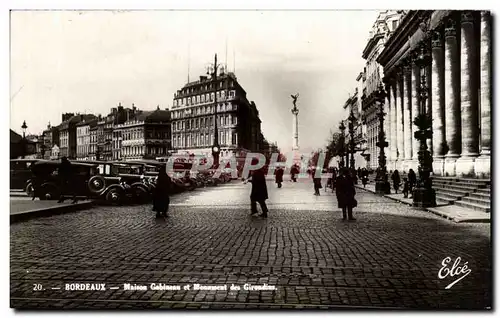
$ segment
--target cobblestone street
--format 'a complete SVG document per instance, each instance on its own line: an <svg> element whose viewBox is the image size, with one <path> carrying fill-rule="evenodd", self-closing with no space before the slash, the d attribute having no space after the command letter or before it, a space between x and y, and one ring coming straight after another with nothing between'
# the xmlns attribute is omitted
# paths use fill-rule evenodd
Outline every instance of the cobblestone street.
<svg viewBox="0 0 500 318"><path fill-rule="evenodd" d="M214 188L199 189L173 197L168 218L156 218L149 205L128 207L99 207L74 213L34 219L10 225L11 308L94 308L338 308L485 308L491 306L491 240L489 224L457 224L397 202L359 190L357 194L358 206L355 210L356 221L343 221L333 193L322 188L321 196L314 196L312 182L300 179L298 183L286 182L281 190L269 181L269 219L250 215L249 195L251 185L236 181ZM148 285L152 283L184 286L189 284L241 286L241 290L214 291L198 290L123 290L124 283ZM438 279L438 273L446 256L451 258L451 265L460 256L462 267L465 261L472 272L449 289L444 288L463 275ZM106 283L106 291L66 291L65 283ZM275 285L277 290L244 290L246 283L254 285Z"/></svg>

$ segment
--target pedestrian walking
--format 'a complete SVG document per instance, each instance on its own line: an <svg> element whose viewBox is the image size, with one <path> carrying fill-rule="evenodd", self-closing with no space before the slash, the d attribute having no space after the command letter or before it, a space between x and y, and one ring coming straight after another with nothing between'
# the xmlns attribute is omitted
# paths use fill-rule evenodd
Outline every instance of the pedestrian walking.
<svg viewBox="0 0 500 318"><path fill-rule="evenodd" d="M69 195L71 195L73 200L72 203L77 203L76 192L73 185L74 181L74 174L73 167L71 163L66 156L61 158L61 163L59 167L59 174L61 185L61 189L65 189ZM57 203L63 203L65 199L64 195L62 192L60 198Z"/></svg>
<svg viewBox="0 0 500 318"><path fill-rule="evenodd" d="M277 183L277 187L280 188L282 187L284 171L282 167L277 167L274 173L275 175L275 182Z"/></svg>
<svg viewBox="0 0 500 318"><path fill-rule="evenodd" d="M266 182L264 169L261 168L253 172L251 176L245 183L248 181L252 183L252 187L250 196L251 204L251 216L258 213L256 204L258 202L261 208L262 212L261 216L267 219L268 215L268 209L265 201L268 199L268 195Z"/></svg>
<svg viewBox="0 0 500 318"><path fill-rule="evenodd" d="M403 192L402 190L404 197L404 198L408 198L408 194L410 190L410 187L409 182L407 177L405 177L407 176L403 177Z"/></svg>
<svg viewBox="0 0 500 318"><path fill-rule="evenodd" d="M357 206L357 202L355 198L356 193L353 180L348 169L346 168L342 168L339 175L337 179L336 193L338 204L338 208L342 208L343 218L344 221L347 217L350 220L355 220L352 214L353 208Z"/></svg>
<svg viewBox="0 0 500 318"><path fill-rule="evenodd" d="M408 174L409 190L412 198L413 196L413 190L416 185L417 180L416 175L413 169L410 169Z"/></svg>
<svg viewBox="0 0 500 318"><path fill-rule="evenodd" d="M292 165L290 172L291 174L291 181L296 182L297 182L297 179L296 175L298 174L299 170L296 164Z"/></svg>
<svg viewBox="0 0 500 318"><path fill-rule="evenodd" d="M361 172L361 177L363 186L365 189L368 182L368 170L365 168L363 168Z"/></svg>
<svg viewBox="0 0 500 318"><path fill-rule="evenodd" d="M399 189L401 180L400 177L398 170L397 169L393 172L392 177L393 185L396 195Z"/></svg>
<svg viewBox="0 0 500 318"><path fill-rule="evenodd" d="M320 189L322 188L321 181L321 177L318 177L317 174L319 172L317 167L316 169L312 170L312 175L314 187L315 193L314 191L314 195L319 196L320 194Z"/></svg>
<svg viewBox="0 0 500 318"><path fill-rule="evenodd" d="M166 171L166 165L162 165L160 168L157 179L156 184L153 195L153 209L156 213L156 217L164 216L168 216L167 214L169 207L170 199L169 197L171 185L171 180Z"/></svg>

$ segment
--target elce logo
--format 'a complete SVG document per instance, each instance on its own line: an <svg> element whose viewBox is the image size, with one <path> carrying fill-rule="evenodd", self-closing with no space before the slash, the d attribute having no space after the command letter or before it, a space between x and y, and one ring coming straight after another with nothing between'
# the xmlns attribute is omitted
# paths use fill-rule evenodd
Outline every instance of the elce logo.
<svg viewBox="0 0 500 318"><path fill-rule="evenodd" d="M465 262L461 267L461 258L457 257L450 269L449 266L451 263L451 257L446 257L442 262L442 268L439 270L438 275L439 279L443 279L449 276L452 277L462 275L454 281L444 288L449 289L472 272L467 266L468 262Z"/></svg>

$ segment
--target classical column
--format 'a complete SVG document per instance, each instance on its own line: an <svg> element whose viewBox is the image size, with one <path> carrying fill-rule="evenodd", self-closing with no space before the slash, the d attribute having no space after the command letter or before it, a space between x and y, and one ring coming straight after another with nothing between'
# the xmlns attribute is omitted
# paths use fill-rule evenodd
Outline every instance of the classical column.
<svg viewBox="0 0 500 318"><path fill-rule="evenodd" d="M444 159L446 139L445 138L445 98L444 94L445 90L444 83L444 62L443 39L442 30L433 31L432 44L432 71L431 75L432 97L432 121L433 141L433 173L440 176L444 175Z"/></svg>
<svg viewBox="0 0 500 318"><path fill-rule="evenodd" d="M391 124L390 129L390 150L392 161L392 165L390 166L390 170L395 170L397 163L397 142L398 138L397 133L397 115L396 107L397 109L396 100L396 81L393 79L391 79L390 86L390 120Z"/></svg>
<svg viewBox="0 0 500 318"><path fill-rule="evenodd" d="M403 119L403 93L402 95L403 89L403 77L402 73L399 73L396 79L396 104L395 102L396 108L396 112L397 144L397 154L398 160L396 169L402 170L402 166L404 155L404 137L403 130L404 132Z"/></svg>
<svg viewBox="0 0 500 318"><path fill-rule="evenodd" d="M404 69L403 92L404 99L403 103L404 131L404 159L403 170L407 171L410 167L409 163L412 158L412 144L413 140L412 129L413 123L412 125L411 94L411 65L406 65Z"/></svg>
<svg viewBox="0 0 500 318"><path fill-rule="evenodd" d="M430 116L431 120L433 120L433 116L432 108L433 110L432 95L433 97L432 88L432 63L430 62L425 68L426 79L427 89L426 112L426 114ZM433 155L433 138L429 138L425 141L427 141L427 147L431 155ZM431 39L427 39L425 43L424 43L428 52L432 51Z"/></svg>
<svg viewBox="0 0 500 318"><path fill-rule="evenodd" d="M461 136L460 81L460 60L459 43L457 37L457 32L456 21L451 17L447 22L445 29L445 108L445 132L448 151L445 156L445 175L456 176L456 161L460 155L461 151Z"/></svg>
<svg viewBox="0 0 500 318"><path fill-rule="evenodd" d="M479 154L479 123L478 86L479 72L477 56L476 43L477 38L475 32L474 23L474 13L471 11L463 11L461 15L461 132L461 144L462 150L461 157L457 160L456 167L457 175L464 176L474 176L474 163L476 158Z"/></svg>
<svg viewBox="0 0 500 318"><path fill-rule="evenodd" d="M411 111L410 124L412 128L412 133L411 137L412 141L412 156L411 167L414 171L418 171L418 155L420 144L420 142L413 136L413 132L420 130L413 122L414 118L420 113L420 100L419 96L420 82L420 68L414 63L414 59L412 59L411 70Z"/></svg>
<svg viewBox="0 0 500 318"><path fill-rule="evenodd" d="M390 121L391 117L390 110L390 96L388 93L385 98L385 102L383 107L383 111L385 114L383 125L384 125L383 129L385 136L385 141L386 141L390 140L388 139L390 132ZM392 155L388 148L386 152L385 151L386 157L386 169L388 169L389 165L388 165L392 160ZM385 87L387 92L391 90L387 83ZM378 142L378 137L377 140Z"/></svg>
<svg viewBox="0 0 500 318"><path fill-rule="evenodd" d="M491 157L490 158L491 148L491 104L492 100L491 89L491 66L491 16L489 11L481 11L481 24L480 28L481 32L480 51L480 106L481 116L480 157L477 158L475 164L475 170L476 176L483 177L490 177Z"/></svg>

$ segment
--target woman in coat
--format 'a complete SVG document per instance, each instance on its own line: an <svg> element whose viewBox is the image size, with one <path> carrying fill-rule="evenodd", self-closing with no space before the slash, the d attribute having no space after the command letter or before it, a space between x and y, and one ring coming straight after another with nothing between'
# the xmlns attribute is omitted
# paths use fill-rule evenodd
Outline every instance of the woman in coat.
<svg viewBox="0 0 500 318"><path fill-rule="evenodd" d="M408 173L409 191L412 196L413 196L412 194L413 190L416 185L417 179L416 174L413 169L410 169Z"/></svg>
<svg viewBox="0 0 500 318"><path fill-rule="evenodd" d="M155 190L153 196L153 211L156 211L156 216L159 217L162 215L167 216L170 201L169 194L171 185L171 181L170 177L166 174L166 165L161 166L157 179Z"/></svg>
<svg viewBox="0 0 500 318"><path fill-rule="evenodd" d="M401 180L400 177L398 170L397 169L393 172L392 176L393 186L395 190L396 195L398 190L399 189Z"/></svg>
<svg viewBox="0 0 500 318"><path fill-rule="evenodd" d="M262 212L261 217L267 218L268 214L268 210L267 206L265 202L268 198L268 195L266 181L265 172L263 168L260 169L253 172L251 178L248 180L252 183L251 196L250 194L251 206L251 215L258 214L256 205L257 201L261 206Z"/></svg>
<svg viewBox="0 0 500 318"><path fill-rule="evenodd" d="M320 195L320 191L319 191L322 187L321 182L321 178L316 176L317 172L318 174L319 172L317 167L316 169L312 170L312 175L313 179L314 189L315 190L314 195L320 196L318 195Z"/></svg>
<svg viewBox="0 0 500 318"><path fill-rule="evenodd" d="M349 174L349 170L346 168L341 168L340 174L337 178L336 193L338 203L338 207L342 209L343 217L343 221L348 217L349 220L355 220L352 214L352 209L357 206L357 202L355 199L355 194L356 194L353 180Z"/></svg>

